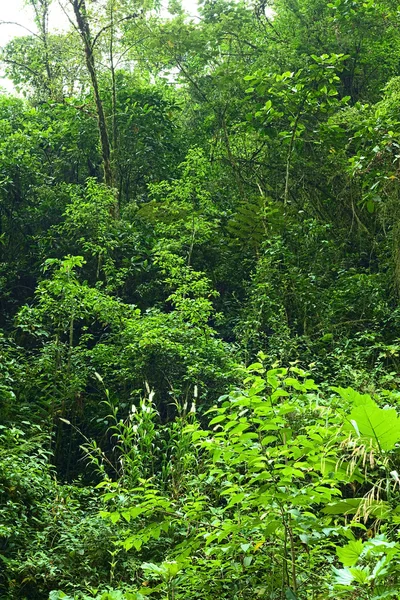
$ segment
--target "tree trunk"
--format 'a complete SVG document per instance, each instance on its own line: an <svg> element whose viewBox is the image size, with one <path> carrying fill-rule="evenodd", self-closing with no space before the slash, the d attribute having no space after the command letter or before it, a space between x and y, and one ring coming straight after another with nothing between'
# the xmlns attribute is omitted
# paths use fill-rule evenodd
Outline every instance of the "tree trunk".
<svg viewBox="0 0 400 600"><path fill-rule="evenodd" d="M87 14L85 0L71 0L77 24L78 29L84 45L86 64L90 77L94 95L97 113L104 172L104 180L107 186L113 187L113 178L111 164L111 153L110 144L103 104L100 95L96 68L93 51L93 46Z"/></svg>

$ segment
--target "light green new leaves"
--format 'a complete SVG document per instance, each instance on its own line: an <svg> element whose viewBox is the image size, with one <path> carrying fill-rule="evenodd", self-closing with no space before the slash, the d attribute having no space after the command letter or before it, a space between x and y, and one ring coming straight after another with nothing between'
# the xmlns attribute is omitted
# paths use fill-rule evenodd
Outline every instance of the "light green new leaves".
<svg viewBox="0 0 400 600"><path fill-rule="evenodd" d="M143 563L141 566L142 570L149 576L156 579L161 579L165 581L169 581L175 577L181 571L182 567L180 563L176 561L165 561L159 565L152 563Z"/></svg>

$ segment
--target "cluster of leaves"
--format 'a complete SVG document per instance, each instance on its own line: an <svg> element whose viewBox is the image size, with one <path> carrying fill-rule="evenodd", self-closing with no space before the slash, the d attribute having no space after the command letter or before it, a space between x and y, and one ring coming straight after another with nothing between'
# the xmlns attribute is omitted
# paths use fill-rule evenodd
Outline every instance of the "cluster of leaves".
<svg viewBox="0 0 400 600"><path fill-rule="evenodd" d="M261 362L241 370L242 384L225 396L209 412L208 428L204 429L196 417L195 402L189 411L185 406L173 424L157 426L158 416L150 396L122 422L112 410L112 434L120 468L118 482L107 478L107 457L97 446L85 445L85 451L105 479L96 487L103 491L101 516L113 530L111 566L113 589L94 593L97 599L188 598L328 598L347 597L377 599L398 596L400 585L400 545L397 540L399 483L398 467L399 417L395 409L379 404L397 401L397 395L386 393L374 399L348 388L335 388L323 393L304 371L296 367L265 370ZM73 598L64 592L54 592L51 598ZM90 598L85 593L75 592L74 598ZM123 572L128 559L131 571Z"/></svg>
<svg viewBox="0 0 400 600"><path fill-rule="evenodd" d="M0 427L0 561L1 565L0 588L3 597L16 598L46 597L51 589L59 586L62 581L65 586L71 581L95 585L100 581L107 579L109 571L109 556L108 551L113 535L111 528L99 517L95 495L89 488L59 484L56 479L54 468L51 464L50 437L38 425L33 427L28 421L22 421L19 427Z"/></svg>

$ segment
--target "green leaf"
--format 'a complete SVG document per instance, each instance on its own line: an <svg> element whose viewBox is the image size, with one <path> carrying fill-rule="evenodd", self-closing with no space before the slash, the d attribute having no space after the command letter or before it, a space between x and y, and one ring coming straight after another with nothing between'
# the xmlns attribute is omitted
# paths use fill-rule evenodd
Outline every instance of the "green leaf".
<svg viewBox="0 0 400 600"><path fill-rule="evenodd" d="M245 497L246 494L242 492L240 492L231 497L231 498L227 506L227 508L232 507L233 505L241 503Z"/></svg>
<svg viewBox="0 0 400 600"><path fill-rule="evenodd" d="M219 415L215 417L210 421L209 426L211 426L215 424L217 424L225 420L226 420L227 417L224 415Z"/></svg>
<svg viewBox="0 0 400 600"><path fill-rule="evenodd" d="M56 600L67 599L68 597L64 592L56 590L54 590L50 592L49 596L49 600Z"/></svg>
<svg viewBox="0 0 400 600"><path fill-rule="evenodd" d="M367 211L371 214L373 214L375 210L375 205L374 201L370 200L368 200L366 204Z"/></svg>
<svg viewBox="0 0 400 600"><path fill-rule="evenodd" d="M141 549L142 545L142 540L138 538L136 538L135 540L134 538L133 544L136 550L139 551Z"/></svg>
<svg viewBox="0 0 400 600"><path fill-rule="evenodd" d="M336 569L335 567L333 568L334 574L334 580L335 584L343 586L351 586L352 583L354 579L353 575L348 568L340 569Z"/></svg>
<svg viewBox="0 0 400 600"><path fill-rule="evenodd" d="M331 389L339 394L347 403L351 403L355 406L370 404L374 404L374 402L369 394L362 394L350 387L346 388L338 387L332 387Z"/></svg>
<svg viewBox="0 0 400 600"><path fill-rule="evenodd" d="M114 512L110 514L110 519L113 524L117 523L120 519L121 516L120 513L116 512Z"/></svg>
<svg viewBox="0 0 400 600"><path fill-rule="evenodd" d="M350 572L353 576L355 581L360 584L363 584L367 582L369 578L370 572L368 567L364 567L366 568L352 568L351 567Z"/></svg>
<svg viewBox="0 0 400 600"><path fill-rule="evenodd" d="M298 600L298 598L290 588L287 588L285 594L286 600Z"/></svg>
<svg viewBox="0 0 400 600"><path fill-rule="evenodd" d="M134 545L134 538L132 537L130 537L128 538L122 542L122 545L126 551L129 551Z"/></svg>
<svg viewBox="0 0 400 600"><path fill-rule="evenodd" d="M355 540L349 542L346 546L337 548L336 551L339 559L345 567L350 567L354 566L357 562L362 553L364 548L364 543L360 540Z"/></svg>

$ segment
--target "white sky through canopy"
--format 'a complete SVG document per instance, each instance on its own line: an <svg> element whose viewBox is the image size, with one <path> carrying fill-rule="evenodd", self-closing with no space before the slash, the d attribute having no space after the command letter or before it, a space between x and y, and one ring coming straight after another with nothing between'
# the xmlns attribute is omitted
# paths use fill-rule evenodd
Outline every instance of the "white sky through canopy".
<svg viewBox="0 0 400 600"><path fill-rule="evenodd" d="M0 47L3 46L13 38L19 36L29 35L29 30L36 32L36 27L34 21L34 13L32 7L26 5L26 0L0 0ZM51 6L49 16L49 26L51 30L65 30L69 28L69 23L67 18L57 0L55 0ZM196 0L183 0L182 4L190 15L196 15L197 11L197 4ZM10 80L1 77L4 72L0 71L0 88L13 92L13 86ZM167 0L161 3L166 4Z"/></svg>

